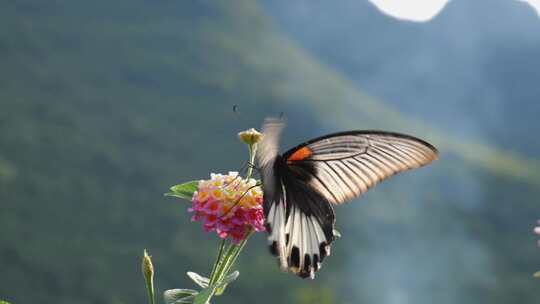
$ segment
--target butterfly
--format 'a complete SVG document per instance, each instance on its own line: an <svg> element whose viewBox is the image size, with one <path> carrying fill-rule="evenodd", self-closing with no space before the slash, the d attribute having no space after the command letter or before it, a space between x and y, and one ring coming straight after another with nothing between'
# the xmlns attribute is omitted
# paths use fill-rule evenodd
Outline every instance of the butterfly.
<svg viewBox="0 0 540 304"><path fill-rule="evenodd" d="M403 171L423 166L438 158L438 151L434 146L413 136L391 132L367 130L349 131L331 134L313 139L294 147L283 154L279 154L279 140L284 124L280 119L266 119L263 128L263 138L259 145L257 156L257 162L260 169L264 196L263 205L269 244L271 253L278 257L280 268L285 271L289 271L303 278L313 278L326 257L330 255L330 246L339 234L334 230L335 218L333 206L342 204L359 197L369 189L388 177Z"/></svg>

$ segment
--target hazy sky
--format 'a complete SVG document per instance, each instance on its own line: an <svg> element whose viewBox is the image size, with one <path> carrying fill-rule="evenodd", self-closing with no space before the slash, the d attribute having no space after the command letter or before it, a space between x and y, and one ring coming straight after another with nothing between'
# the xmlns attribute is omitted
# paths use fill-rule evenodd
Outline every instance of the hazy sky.
<svg viewBox="0 0 540 304"><path fill-rule="evenodd" d="M440 12L450 0L410 0L406 1L400 0L369 0L374 4L383 12L397 18L418 21L426 21L432 18ZM522 1L527 2L535 8L540 15L540 0L513 0L516 1Z"/></svg>

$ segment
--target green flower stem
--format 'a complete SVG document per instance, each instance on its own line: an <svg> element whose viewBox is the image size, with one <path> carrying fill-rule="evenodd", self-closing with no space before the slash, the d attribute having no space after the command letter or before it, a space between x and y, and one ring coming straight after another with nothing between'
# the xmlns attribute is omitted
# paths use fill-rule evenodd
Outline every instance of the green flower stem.
<svg viewBox="0 0 540 304"><path fill-rule="evenodd" d="M155 304L155 295L153 287L153 283L147 282L146 281L147 296L148 294L149 303L151 304Z"/></svg>
<svg viewBox="0 0 540 304"><path fill-rule="evenodd" d="M225 246L225 240L223 239L220 244L217 257L212 269L209 281L209 285L213 285L216 281L217 278L216 273L216 272L223 261L222 260L223 251Z"/></svg>
<svg viewBox="0 0 540 304"><path fill-rule="evenodd" d="M244 240L238 245L233 245L234 247L230 257L227 259L227 263L224 265L223 270L220 277L219 276L219 280L223 279L230 271L237 259L245 245L246 245L247 241L253 232L252 230L247 233L247 234Z"/></svg>
<svg viewBox="0 0 540 304"><path fill-rule="evenodd" d="M253 230L250 230L247 234L244 240L238 245L230 244L225 254L221 254L223 253L224 242L223 241L220 247L220 252L214 266L215 267L209 280L210 295L208 298L209 301L216 292L215 286L219 284L229 273L234 264L239 256L242 250L245 246L249 237L253 234Z"/></svg>
<svg viewBox="0 0 540 304"><path fill-rule="evenodd" d="M229 264L231 257L235 254L236 248L237 246L233 244L230 244L226 253L223 257L223 259L218 270L216 272L216 282L219 282L226 274L225 270L226 270L228 264Z"/></svg>
<svg viewBox="0 0 540 304"><path fill-rule="evenodd" d="M255 159L255 157L257 149L257 143L248 145L249 151L249 161L248 166L246 179L250 179L253 172L253 167Z"/></svg>
<svg viewBox="0 0 540 304"><path fill-rule="evenodd" d="M219 250L218 257L215 262L213 270L209 280L209 286L198 294L195 298L195 303L202 303L207 304L215 294L217 290L217 286L220 282L225 276L225 269L228 269L227 265L231 259L231 257L235 255L237 245L230 244L224 255L223 250L225 245L225 241L223 239Z"/></svg>
<svg viewBox="0 0 540 304"><path fill-rule="evenodd" d="M225 253L223 254L224 245L225 241L223 239L222 243L223 247L219 249L221 249L222 253L220 257L216 262L216 267L210 278L210 280L209 285L213 285L219 282L221 275L226 264L228 260L232 254L234 249L234 245L230 244Z"/></svg>

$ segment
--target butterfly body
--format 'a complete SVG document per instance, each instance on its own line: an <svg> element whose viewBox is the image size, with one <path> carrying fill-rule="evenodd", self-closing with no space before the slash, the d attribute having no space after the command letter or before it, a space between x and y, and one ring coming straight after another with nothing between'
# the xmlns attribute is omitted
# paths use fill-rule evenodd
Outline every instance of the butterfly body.
<svg viewBox="0 0 540 304"><path fill-rule="evenodd" d="M326 256L330 255L330 246L335 238L334 232L335 216L332 205L338 205L356 198L384 179L399 172L422 166L437 158L437 150L426 142L408 135L382 131L350 131L331 134L308 141L280 155L278 151L279 136L284 124L277 120L267 120L262 128L264 136L258 156L258 163L261 168L264 196L263 206L265 214L271 252L279 258L281 268L292 272L303 278L313 278Z"/></svg>

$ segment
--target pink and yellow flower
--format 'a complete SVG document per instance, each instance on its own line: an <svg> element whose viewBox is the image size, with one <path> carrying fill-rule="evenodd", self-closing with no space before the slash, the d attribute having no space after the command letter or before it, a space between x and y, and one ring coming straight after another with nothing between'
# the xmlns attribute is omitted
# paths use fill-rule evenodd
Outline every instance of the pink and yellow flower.
<svg viewBox="0 0 540 304"><path fill-rule="evenodd" d="M246 236L248 231L253 230L259 232L265 230L264 223L264 215L262 206L263 196L261 188L256 185L256 181L253 179L246 180L239 176L237 172L229 172L229 175L215 174L211 174L211 180L200 180L197 191L193 194L191 207L187 210L193 214L192 221L202 221L204 230L208 232L215 231L221 239L229 238L236 244L240 243Z"/></svg>

